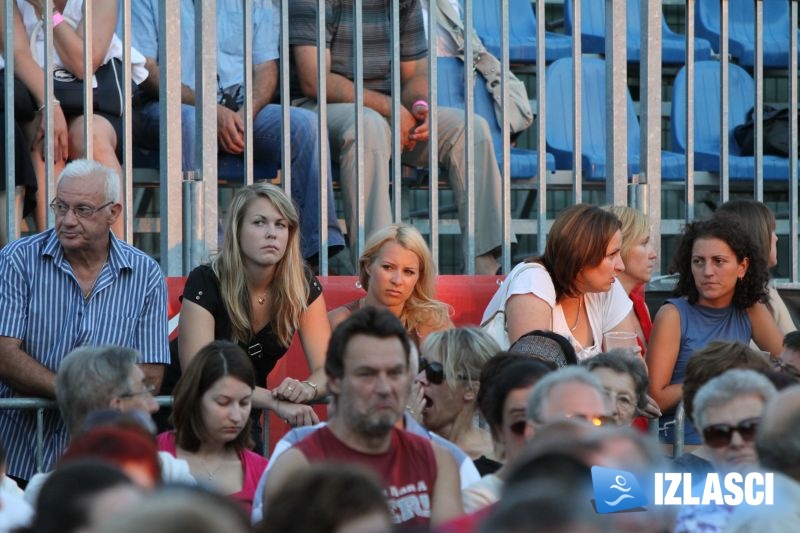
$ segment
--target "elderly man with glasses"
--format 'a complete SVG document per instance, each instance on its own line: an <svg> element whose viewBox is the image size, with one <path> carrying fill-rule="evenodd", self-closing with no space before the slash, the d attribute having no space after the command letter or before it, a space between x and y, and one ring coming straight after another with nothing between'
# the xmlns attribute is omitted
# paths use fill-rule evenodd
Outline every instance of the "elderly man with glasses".
<svg viewBox="0 0 800 533"><path fill-rule="evenodd" d="M88 345L118 345L136 349L142 354L139 363L148 385L159 388L165 365L169 363L165 281L158 264L144 253L116 238L110 230L121 213L119 176L112 170L93 161L76 160L66 166L59 179L55 198L51 205L55 218L55 228L15 241L0 251L0 365L0 399L18 396L55 397L55 376L64 357L76 347ZM21 480L28 480L36 468L35 411L2 410L0 414L0 431L8 450L8 474ZM68 433L57 412L46 412L44 422L44 467L48 468L67 444Z"/></svg>

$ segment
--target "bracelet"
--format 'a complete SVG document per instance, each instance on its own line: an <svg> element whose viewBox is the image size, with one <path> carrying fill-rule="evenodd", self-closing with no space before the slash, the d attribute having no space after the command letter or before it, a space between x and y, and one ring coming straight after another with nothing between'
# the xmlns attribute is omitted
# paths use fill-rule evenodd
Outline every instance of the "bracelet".
<svg viewBox="0 0 800 533"><path fill-rule="evenodd" d="M412 104L412 111L414 107L419 106L423 107L425 109L429 109L429 105L427 101L421 99L416 101Z"/></svg>
<svg viewBox="0 0 800 533"><path fill-rule="evenodd" d="M318 388L317 384L313 382L308 380L305 380L300 383L302 383L308 385L313 389L314 393L314 394L312 399L316 399L318 394Z"/></svg>
<svg viewBox="0 0 800 533"><path fill-rule="evenodd" d="M53 29L57 27L59 25L64 21L64 17L60 11L55 10L53 13L52 18L52 25Z"/></svg>
<svg viewBox="0 0 800 533"><path fill-rule="evenodd" d="M46 105L45 103L41 103L43 104L38 108L37 108L36 112L40 112L45 109ZM60 101L56 99L53 99L52 101L52 105L56 106L60 106Z"/></svg>

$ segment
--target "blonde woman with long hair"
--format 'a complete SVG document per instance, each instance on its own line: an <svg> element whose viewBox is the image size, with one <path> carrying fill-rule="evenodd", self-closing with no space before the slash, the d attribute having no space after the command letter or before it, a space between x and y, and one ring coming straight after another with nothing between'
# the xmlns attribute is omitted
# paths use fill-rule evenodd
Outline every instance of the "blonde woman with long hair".
<svg viewBox="0 0 800 533"><path fill-rule="evenodd" d="M426 242L417 229L405 224L392 224L376 231L371 235L359 260L359 282L366 292L365 296L331 311L328 316L333 329L357 310L366 306L386 307L401 320L413 341L420 345L427 335L432 332L452 328L449 306L433 297L437 272Z"/></svg>
<svg viewBox="0 0 800 533"><path fill-rule="evenodd" d="M249 356L255 370L257 385L251 402L258 408L268 408L293 426L314 424L319 420L307 403L325 394L324 358L331 332L326 316L326 307L320 284L302 261L299 243L299 219L291 200L280 188L269 184L254 184L239 190L233 198L226 224L222 248L209 264L196 267L187 278L179 322L178 346L181 366L184 370L203 346L217 339L229 340L240 345ZM303 380L288 377L276 388L269 390L265 387L267 375L288 349L296 330L299 336L312 374Z"/></svg>

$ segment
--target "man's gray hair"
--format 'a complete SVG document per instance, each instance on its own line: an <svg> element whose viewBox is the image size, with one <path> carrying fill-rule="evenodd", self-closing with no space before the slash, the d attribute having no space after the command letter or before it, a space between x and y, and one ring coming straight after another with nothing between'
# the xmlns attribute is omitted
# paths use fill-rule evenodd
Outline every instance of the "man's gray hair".
<svg viewBox="0 0 800 533"><path fill-rule="evenodd" d="M777 471L789 476L800 482L800 410L798 400L800 396L800 385L794 385L774 397L772 408L780 402L787 406L792 406L791 410L784 406L787 412L782 413L776 421L772 414L767 414L767 418L773 416L773 420L765 420L756 434L756 448L761 465L769 470ZM771 413L769 408L766 413Z"/></svg>
<svg viewBox="0 0 800 533"><path fill-rule="evenodd" d="M698 391L694 398L693 405L693 419L697 428L701 431L706 424L706 411L711 407L717 407L727 404L739 396L754 394L760 396L765 404L777 393L774 385L763 375L755 371L747 369L731 369L705 383Z"/></svg>
<svg viewBox="0 0 800 533"><path fill-rule="evenodd" d="M87 347L78 347L68 354L60 365L56 378L56 399L64 421L71 435L79 431L86 416L92 412L109 408L109 403L113 397L130 391L129 377L139 358L139 352L131 348L115 346Z"/></svg>
<svg viewBox="0 0 800 533"><path fill-rule="evenodd" d="M111 202L118 203L120 200L120 178L116 171L95 161L86 159L77 159L68 163L64 168L59 177L58 183L60 184L64 179L81 178L91 175L97 175L105 179L105 189L104 194L106 202Z"/></svg>
<svg viewBox="0 0 800 533"><path fill-rule="evenodd" d="M527 416L529 420L536 422L542 422L541 416L543 407L551 392L556 386L567 383L580 383L595 389L600 397L605 401L606 397L605 391L600 381L586 369L582 367L572 366L567 366L547 374L538 381L534 386L528 400Z"/></svg>

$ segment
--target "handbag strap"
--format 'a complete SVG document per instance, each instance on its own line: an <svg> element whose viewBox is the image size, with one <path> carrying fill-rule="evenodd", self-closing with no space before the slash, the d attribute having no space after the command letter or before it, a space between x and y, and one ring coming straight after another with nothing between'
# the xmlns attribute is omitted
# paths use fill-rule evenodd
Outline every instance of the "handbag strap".
<svg viewBox="0 0 800 533"><path fill-rule="evenodd" d="M486 320L480 325L482 326L494 319L495 316L499 313L505 314L505 308L509 295L510 287L513 281L522 273L533 268L544 268L544 266L538 263L521 263L524 265L514 272L514 271L504 280L500 290L503 290L502 299L496 311Z"/></svg>

